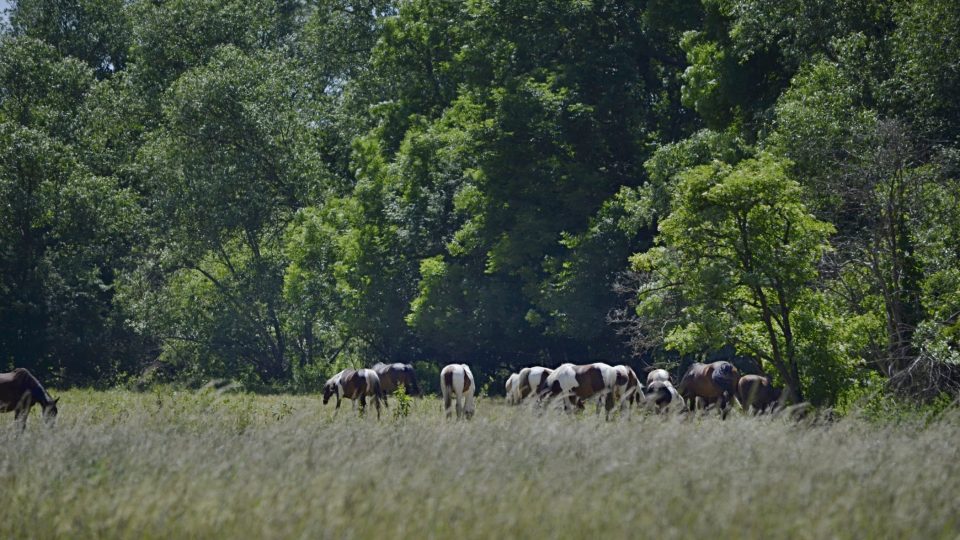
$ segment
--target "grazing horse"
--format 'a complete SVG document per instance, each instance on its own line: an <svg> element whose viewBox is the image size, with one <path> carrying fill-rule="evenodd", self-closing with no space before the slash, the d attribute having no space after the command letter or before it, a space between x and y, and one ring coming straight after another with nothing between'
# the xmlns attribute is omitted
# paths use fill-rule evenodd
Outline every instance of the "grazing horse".
<svg viewBox="0 0 960 540"><path fill-rule="evenodd" d="M336 396L336 408L334 412L338 412L341 404L341 398L352 399L354 410L359 400L361 415L365 409L367 396L372 396L377 412L377 418L380 419L381 409L380 402L386 400L381 387L379 377L374 370L365 368L360 370L346 369L333 376L323 386L323 404L326 405L332 395Z"/></svg>
<svg viewBox="0 0 960 540"><path fill-rule="evenodd" d="M519 384L519 373L512 373L505 382L505 389L506 403L512 405L518 404L520 401Z"/></svg>
<svg viewBox="0 0 960 540"><path fill-rule="evenodd" d="M15 422L20 424L21 430L25 429L27 417L34 403L39 403L42 408L42 418L52 424L58 413L57 405L59 398L53 399L34 376L25 368L16 368L12 372L0 373L0 412L15 411Z"/></svg>
<svg viewBox="0 0 960 540"><path fill-rule="evenodd" d="M728 402L737 400L737 384L740 377L737 369L730 362L718 361L709 364L695 363L690 366L684 375L677 389L682 397L690 401L693 409L697 407L698 401L702 400L707 406L717 402L721 412L725 409Z"/></svg>
<svg viewBox="0 0 960 540"><path fill-rule="evenodd" d="M621 412L626 407L633 404L641 404L644 398L644 394L638 378L635 372L631 367L624 365L619 365L612 367L616 373L616 377L614 389L614 399L619 404Z"/></svg>
<svg viewBox="0 0 960 540"><path fill-rule="evenodd" d="M576 365L567 363L560 366L548 376L542 396L561 399L565 410L569 410L570 405L582 408L585 401L596 399L598 404L597 411L599 415L601 402L606 410L606 415L609 419L610 412L614 407L614 394L617 383L617 371L606 363L596 363L584 365Z"/></svg>
<svg viewBox="0 0 960 540"><path fill-rule="evenodd" d="M685 408L684 402L679 393L669 380L655 380L647 385L646 390L645 397L647 405L655 408L657 412L662 412L665 410L672 410L679 411Z"/></svg>
<svg viewBox="0 0 960 540"><path fill-rule="evenodd" d="M538 395L546 388L546 381L553 370L543 367L537 366L521 369L518 375L518 393L520 397L520 401L532 395Z"/></svg>
<svg viewBox="0 0 960 540"><path fill-rule="evenodd" d="M648 373L646 382L647 386L659 381L672 383L670 375L668 371L662 368L658 368L653 370Z"/></svg>
<svg viewBox="0 0 960 540"><path fill-rule="evenodd" d="M393 393L401 383L404 387L406 392L410 395L416 395L422 398L422 392L417 382L414 370L412 364L394 363L390 364L378 363L371 368L377 373L380 380L381 389L384 395L384 403L386 406L386 397Z"/></svg>
<svg viewBox="0 0 960 540"><path fill-rule="evenodd" d="M476 385L470 368L464 364L449 364L442 369L440 375L441 388L444 404L444 410L447 417L451 417L451 399L455 399L457 419L464 417L469 420L475 412L474 396Z"/></svg>
<svg viewBox="0 0 960 540"><path fill-rule="evenodd" d="M738 396L742 406L748 412L751 408L759 412L765 412L768 408L772 409L776 407L781 397L782 389L773 387L769 377L751 374L742 376L738 382Z"/></svg>

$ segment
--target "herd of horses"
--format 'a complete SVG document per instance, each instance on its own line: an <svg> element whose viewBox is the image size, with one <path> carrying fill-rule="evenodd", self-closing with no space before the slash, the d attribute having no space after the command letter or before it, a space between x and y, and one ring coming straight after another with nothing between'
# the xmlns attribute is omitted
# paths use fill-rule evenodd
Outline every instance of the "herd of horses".
<svg viewBox="0 0 960 540"><path fill-rule="evenodd" d="M675 387L667 370L654 369L648 373L645 386L631 367L624 365L611 366L600 362L581 365L566 363L554 369L539 366L524 368L508 377L505 383L507 404L516 405L532 399L540 404L561 403L564 410L583 409L588 402L595 401L598 415L603 407L608 418L615 409L624 410L636 406L649 408L658 412L692 410L715 407L723 414L735 403L745 410L764 412L782 405L781 390L774 387L768 377L757 375L740 375L736 367L724 360L706 364L696 362L688 368ZM362 414L366 407L368 398L372 398L379 419L382 405L387 406L387 397L401 385L413 395L423 396L413 368L410 364L397 363L389 364L378 363L371 368L342 370L325 382L322 392L324 406L335 396L338 411L343 398L350 399L355 409L359 405ZM7 373L0 373L0 412L15 412L15 421L23 429L33 404L41 405L43 419L51 423L58 414L57 402L27 369L19 368ZM449 364L440 371L440 385L445 416L470 419L475 413L476 382L470 368L464 364Z"/></svg>
<svg viewBox="0 0 960 540"><path fill-rule="evenodd" d="M564 410L583 409L588 402L596 402L597 414L603 408L608 419L614 410L624 411L634 407L645 407L657 412L682 411L717 408L723 416L735 404L747 411L760 413L771 411L782 404L782 391L772 385L770 378L762 375L741 375L734 365L725 360L709 363L695 363L688 368L677 385L673 384L670 373L662 368L648 371L645 386L631 367L624 365L611 366L600 362L581 365L567 363L553 369L540 366L524 368L508 377L505 383L507 404L516 405L532 400L541 405L562 404ZM387 396L401 384L415 395L422 395L411 364L380 364L371 368L343 370L329 379L323 387L323 403L327 404L331 396L336 396L338 410L343 398L351 399L355 408L359 405L362 413L371 397L380 418L381 406L387 407ZM440 371L440 386L446 417L471 418L475 411L476 382L470 369L466 364L449 364Z"/></svg>
<svg viewBox="0 0 960 540"><path fill-rule="evenodd" d="M674 385L669 372L661 368L648 371L645 385L641 384L634 370L626 365L611 366L604 363L594 363L582 365L564 364L555 369L540 367L525 368L509 376L505 384L507 403L518 404L532 398L541 403L559 399L565 410L584 408L585 402L596 401L598 414L602 406L606 411L607 419L615 409L623 410L635 405L659 412L717 408L724 416L735 403L748 412L769 412L782 405L782 390L773 386L770 378L762 375L741 375L734 365L725 360L709 363L694 363L686 371L678 384Z"/></svg>

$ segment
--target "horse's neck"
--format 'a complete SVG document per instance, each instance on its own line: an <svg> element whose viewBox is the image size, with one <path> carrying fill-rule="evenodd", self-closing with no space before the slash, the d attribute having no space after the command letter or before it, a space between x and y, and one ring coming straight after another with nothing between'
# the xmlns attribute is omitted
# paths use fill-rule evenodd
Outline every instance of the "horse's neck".
<svg viewBox="0 0 960 540"><path fill-rule="evenodd" d="M34 401L44 406L48 405L50 399L48 394L36 378L31 375L27 376L27 384Z"/></svg>

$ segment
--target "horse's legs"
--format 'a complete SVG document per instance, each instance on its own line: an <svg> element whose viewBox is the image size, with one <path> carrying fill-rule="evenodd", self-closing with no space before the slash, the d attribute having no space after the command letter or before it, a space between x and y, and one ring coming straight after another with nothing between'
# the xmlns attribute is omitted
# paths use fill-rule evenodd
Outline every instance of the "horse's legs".
<svg viewBox="0 0 960 540"><path fill-rule="evenodd" d="M375 394L374 399L375 406L377 413L377 419L379 420L381 417L381 406L379 398Z"/></svg>
<svg viewBox="0 0 960 540"><path fill-rule="evenodd" d="M451 402L450 389L443 385L442 390L444 406L444 411L447 418L450 418L451 414Z"/></svg>
<svg viewBox="0 0 960 540"><path fill-rule="evenodd" d="M469 393L465 396L464 403L464 409L465 415L468 420L474 415L475 409L474 395Z"/></svg>
<svg viewBox="0 0 960 540"><path fill-rule="evenodd" d="M25 408L17 408L15 411L15 424L17 424L21 432L25 431L27 418L31 408L27 407Z"/></svg>
<svg viewBox="0 0 960 540"><path fill-rule="evenodd" d="M353 400L356 401L354 402L359 401L360 413L360 417L364 416L365 412L366 404L366 395L362 393L361 393L359 397L359 400Z"/></svg>
<svg viewBox="0 0 960 540"><path fill-rule="evenodd" d="M462 394L458 393L456 396L456 415L457 419L461 418L463 414L462 399Z"/></svg>

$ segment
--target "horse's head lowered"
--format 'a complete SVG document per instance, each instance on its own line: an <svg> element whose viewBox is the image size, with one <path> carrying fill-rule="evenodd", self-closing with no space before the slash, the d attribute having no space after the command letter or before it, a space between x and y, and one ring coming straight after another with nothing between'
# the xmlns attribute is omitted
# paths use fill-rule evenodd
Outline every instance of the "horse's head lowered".
<svg viewBox="0 0 960 540"><path fill-rule="evenodd" d="M331 396L332 396L338 392L336 382L327 382L323 388L323 398L322 402L325 406L329 401Z"/></svg>
<svg viewBox="0 0 960 540"><path fill-rule="evenodd" d="M42 417L48 424L52 424L56 418L58 414L58 409L57 405L59 398L48 400L46 404L42 406Z"/></svg>

